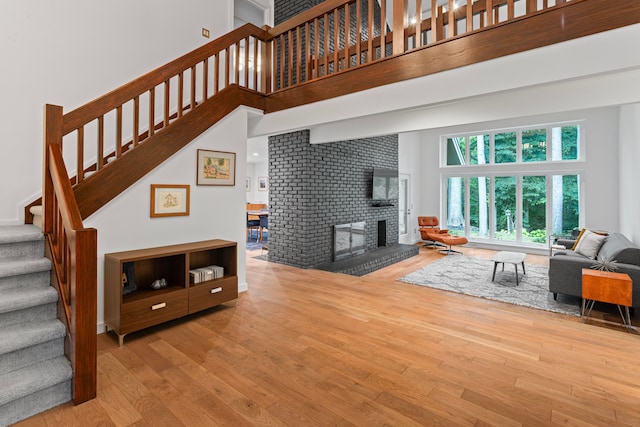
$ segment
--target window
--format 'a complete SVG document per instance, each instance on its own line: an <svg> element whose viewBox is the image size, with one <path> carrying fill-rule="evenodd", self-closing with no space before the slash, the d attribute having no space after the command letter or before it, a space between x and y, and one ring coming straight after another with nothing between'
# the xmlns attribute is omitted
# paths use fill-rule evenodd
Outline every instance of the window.
<svg viewBox="0 0 640 427"><path fill-rule="evenodd" d="M490 188L491 178L484 176L474 177L469 179L470 186L469 209L470 207L469 220L469 235L473 237L489 238L489 223L490 201Z"/></svg>
<svg viewBox="0 0 640 427"><path fill-rule="evenodd" d="M443 176L443 224L453 235L464 235L472 239L531 245L546 245L549 234L568 233L581 225L581 193L580 189L581 161L581 133L579 124L559 125L554 124L532 128L511 129L447 136L443 138L443 165L441 169Z"/></svg>
<svg viewBox="0 0 640 427"><path fill-rule="evenodd" d="M465 235L465 179L461 177L449 177L447 186L448 192L447 217L447 227L451 235Z"/></svg>
<svg viewBox="0 0 640 427"><path fill-rule="evenodd" d="M522 233L522 241L530 243L546 243L547 239L546 226L546 176L522 176L522 211L521 215Z"/></svg>
<svg viewBox="0 0 640 427"><path fill-rule="evenodd" d="M553 208L552 219L552 230L554 234L568 234L580 225L579 180L577 175L553 175L552 180L552 204Z"/></svg>
<svg viewBox="0 0 640 427"><path fill-rule="evenodd" d="M561 127L553 127L551 131L553 144L552 160L577 160L578 158L580 133L579 135L579 126L565 126Z"/></svg>
<svg viewBox="0 0 640 427"><path fill-rule="evenodd" d="M522 132L522 162L539 162L546 161L547 156L546 155L546 129L538 129L534 130L526 130Z"/></svg>
<svg viewBox="0 0 640 427"><path fill-rule="evenodd" d="M488 135L469 136L469 143L470 159L469 164L474 165L480 165L489 163L490 155L490 136Z"/></svg>
<svg viewBox="0 0 640 427"><path fill-rule="evenodd" d="M496 177L495 181L493 210L495 215L494 228L494 235L496 240L503 240L516 241L516 235L515 219L516 211L516 176L509 176L507 177Z"/></svg>
<svg viewBox="0 0 640 427"><path fill-rule="evenodd" d="M494 162L498 164L505 163L514 163L516 160L516 156L517 140L515 132L510 132L506 133L499 133L495 135L495 153Z"/></svg>
<svg viewBox="0 0 640 427"><path fill-rule="evenodd" d="M457 165L464 165L466 156L466 137L455 137L447 139L446 164L450 166Z"/></svg>

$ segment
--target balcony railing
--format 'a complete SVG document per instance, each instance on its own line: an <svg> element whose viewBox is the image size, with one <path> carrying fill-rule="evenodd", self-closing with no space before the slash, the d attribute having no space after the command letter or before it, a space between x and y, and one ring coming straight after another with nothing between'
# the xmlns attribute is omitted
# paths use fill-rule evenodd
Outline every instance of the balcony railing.
<svg viewBox="0 0 640 427"><path fill-rule="evenodd" d="M532 15L568 2L569 0L447 0L415 0L415 9L405 10L403 1L383 0L329 0L290 20L267 31L273 77L269 89L275 91L372 63L459 36Z"/></svg>

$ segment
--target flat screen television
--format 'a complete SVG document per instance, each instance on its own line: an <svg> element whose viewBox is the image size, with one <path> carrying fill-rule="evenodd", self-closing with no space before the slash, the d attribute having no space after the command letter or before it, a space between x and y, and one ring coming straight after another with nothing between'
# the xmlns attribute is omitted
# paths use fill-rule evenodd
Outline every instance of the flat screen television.
<svg viewBox="0 0 640 427"><path fill-rule="evenodd" d="M390 200L398 198L399 190L398 170L394 169L374 168L373 173L373 181L372 200Z"/></svg>

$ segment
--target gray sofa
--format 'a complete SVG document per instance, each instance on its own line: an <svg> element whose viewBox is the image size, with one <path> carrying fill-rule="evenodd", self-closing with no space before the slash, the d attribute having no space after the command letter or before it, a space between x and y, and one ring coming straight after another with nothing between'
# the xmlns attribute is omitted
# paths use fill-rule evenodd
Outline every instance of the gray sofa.
<svg viewBox="0 0 640 427"><path fill-rule="evenodd" d="M549 289L554 295L555 300L558 293L580 297L582 293L582 268L590 268L597 262L571 250L567 249L556 252L549 260ZM617 233L612 233L605 240L598 253L598 258L613 259L617 261L618 268L615 272L628 274L633 281L633 307L640 307L640 248L628 240L624 235ZM566 240L561 240L556 242L570 249L574 241Z"/></svg>

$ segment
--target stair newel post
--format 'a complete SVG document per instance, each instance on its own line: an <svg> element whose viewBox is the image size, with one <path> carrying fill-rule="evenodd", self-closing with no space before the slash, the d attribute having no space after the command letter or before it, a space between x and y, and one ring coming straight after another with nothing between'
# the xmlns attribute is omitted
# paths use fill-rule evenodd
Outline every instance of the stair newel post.
<svg viewBox="0 0 640 427"><path fill-rule="evenodd" d="M42 199L43 211L43 231L45 235L49 235L52 231L54 214L53 211L54 203L54 194L53 183L50 171L50 158L49 147L54 144L62 146L63 128L63 108L60 106L46 104L44 108L44 130L43 179Z"/></svg>
<svg viewBox="0 0 640 427"><path fill-rule="evenodd" d="M75 284L75 292L72 291L72 303L74 307L72 325L75 330L73 334L74 360L73 400L75 404L83 403L96 397L97 385L97 334L96 330L97 316L97 229L84 229L76 231L74 252L75 262L75 268L72 272L72 279Z"/></svg>

